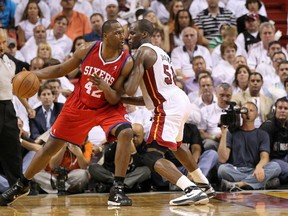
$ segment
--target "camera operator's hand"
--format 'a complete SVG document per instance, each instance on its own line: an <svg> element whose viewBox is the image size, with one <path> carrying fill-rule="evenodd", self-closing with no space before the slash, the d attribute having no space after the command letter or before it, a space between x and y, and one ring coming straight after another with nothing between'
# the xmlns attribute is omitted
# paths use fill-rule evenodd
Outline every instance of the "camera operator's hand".
<svg viewBox="0 0 288 216"><path fill-rule="evenodd" d="M252 175L256 177L254 178L256 178L258 182L263 182L265 178L265 173L263 168L259 166L256 166L256 167Z"/></svg>
<svg viewBox="0 0 288 216"><path fill-rule="evenodd" d="M69 143L68 145L68 149L77 157L84 155L83 154L80 148L80 147L77 146Z"/></svg>

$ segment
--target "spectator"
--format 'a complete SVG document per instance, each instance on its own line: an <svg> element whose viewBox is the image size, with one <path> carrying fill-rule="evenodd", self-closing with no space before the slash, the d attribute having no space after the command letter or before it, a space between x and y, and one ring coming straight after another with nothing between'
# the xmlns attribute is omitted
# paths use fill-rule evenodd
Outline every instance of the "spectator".
<svg viewBox="0 0 288 216"><path fill-rule="evenodd" d="M154 0L156 1L151 1L150 6L151 9L153 10L160 21L161 23L166 24L168 23L169 17L168 5L170 1L168 0Z"/></svg>
<svg viewBox="0 0 288 216"><path fill-rule="evenodd" d="M273 103L271 99L268 97L260 93L260 91L263 85L263 78L261 74L257 72L252 72L249 77L248 90L244 91L244 92L233 95L232 100L236 102L239 107L242 107L245 103L249 101L255 103L258 109L257 108L258 113L257 118L253 122L255 123L255 127L258 128L263 122L267 120L271 112L271 108Z"/></svg>
<svg viewBox="0 0 288 216"><path fill-rule="evenodd" d="M241 65L247 65L247 61L246 57L242 56L243 55L240 55L236 56L234 61L233 66L235 69L239 67Z"/></svg>
<svg viewBox="0 0 288 216"><path fill-rule="evenodd" d="M276 101L278 98L286 96L287 92L286 94L284 83L285 81L288 77L288 61L284 61L280 63L277 71L276 72L278 76L280 81L274 83L268 87L268 92L266 95L272 98L273 101Z"/></svg>
<svg viewBox="0 0 288 216"><path fill-rule="evenodd" d="M46 80L43 85L45 85L46 87L46 85L50 88L51 88L53 94L55 99L54 98L54 102L64 103L63 104L66 102L66 97L62 94L63 88L62 90L61 81L58 79L48 79L50 80Z"/></svg>
<svg viewBox="0 0 288 216"><path fill-rule="evenodd" d="M156 15L154 11L150 10L148 10L143 14L143 18L149 21L153 24L153 27L159 29L163 31L164 35L163 48L166 52L170 52L169 35L169 26L167 25L163 25L160 21Z"/></svg>
<svg viewBox="0 0 288 216"><path fill-rule="evenodd" d="M193 18L194 20L200 12L208 7L208 5L207 0L193 0L191 4L190 3L189 11ZM223 7L224 9L225 5L222 1L221 1L219 1L219 7Z"/></svg>
<svg viewBox="0 0 288 216"><path fill-rule="evenodd" d="M15 25L15 21L14 17L16 8L16 4L11 0L4 0L0 1L0 13L1 11L0 26L1 28L10 29L14 29Z"/></svg>
<svg viewBox="0 0 288 216"><path fill-rule="evenodd" d="M37 52L38 46L40 43L46 43L47 41L47 35L45 27L41 25L38 26L37 26L33 29L34 35L34 36L30 38L20 50L25 59L26 62L31 62L32 59L37 56ZM52 57L59 60L59 61L63 61L65 56L63 51L60 47L56 46L53 46L52 47L50 43L52 53Z"/></svg>
<svg viewBox="0 0 288 216"><path fill-rule="evenodd" d="M198 55L200 56L195 56L192 61L192 68L195 74L196 75L184 80L184 91L188 94L192 92L197 92L198 94L199 86L198 82L199 78L199 74L203 71L207 71L205 59L202 56Z"/></svg>
<svg viewBox="0 0 288 216"><path fill-rule="evenodd" d="M220 35L213 38L209 41L208 47L210 52L212 53L215 48L219 45L223 43L224 33L226 29L230 27L230 24L225 22L223 23L219 26L219 29Z"/></svg>
<svg viewBox="0 0 288 216"><path fill-rule="evenodd" d="M156 28L154 28L153 34L151 38L151 42L152 44L161 48L164 49L164 34L163 30Z"/></svg>
<svg viewBox="0 0 288 216"><path fill-rule="evenodd" d="M184 45L185 46L179 46L173 49L171 53L171 58L173 66L175 70L176 74L184 79L186 79L190 77L195 77L195 74L192 68L192 61L194 57L200 55L204 57L206 63L207 69L210 69L212 63L210 54L209 50L205 47L200 45L197 45L197 32L194 28L190 27L185 27L182 32L181 34L183 39Z"/></svg>
<svg viewBox="0 0 288 216"><path fill-rule="evenodd" d="M30 119L29 126L30 124L31 138L35 139L45 132L50 129L53 124L61 111L64 103L60 103L54 102L54 96L51 89L47 86L43 86L39 89L38 94L39 99L41 102L41 106L40 106L35 109L36 115L34 119Z"/></svg>
<svg viewBox="0 0 288 216"><path fill-rule="evenodd" d="M18 40L18 44L19 48L22 48L27 40L33 36L33 30L36 26L41 25L45 27L47 29L50 24L50 20L45 19L40 9L36 0L30 0L26 6L17 29Z"/></svg>
<svg viewBox="0 0 288 216"><path fill-rule="evenodd" d="M237 49L237 45L233 42L224 41L220 46L221 56L222 58L217 65L217 66L214 67L212 71L212 77L215 79L219 79L221 83L222 82L226 82L230 84L232 84L233 77L235 73L235 69L233 65L235 61L236 53Z"/></svg>
<svg viewBox="0 0 288 216"><path fill-rule="evenodd" d="M221 164L218 169L218 177L222 179L221 186L221 190L232 192L242 190L243 188L248 189L275 188L277 185L272 184L272 179L276 177L280 174L281 170L280 166L275 162L269 162L270 145L268 133L262 130L254 127L254 122L258 115L257 106L252 102L248 102L241 106L248 110L248 113L241 115L243 122L240 128L233 132L229 132L227 126L223 125L221 128L221 137L220 144L218 149L219 161Z"/></svg>
<svg viewBox="0 0 288 216"><path fill-rule="evenodd" d="M47 43L41 43L38 45L37 52L37 57L39 57L43 59L45 64L47 62L51 59L52 59L52 53L51 46Z"/></svg>
<svg viewBox="0 0 288 216"><path fill-rule="evenodd" d="M280 81L279 75L278 74L280 62L286 61L286 54L281 51L276 51L271 57L271 63L260 63L255 70L262 74L264 80L264 84L263 88L266 92L268 88L276 83L279 83Z"/></svg>
<svg viewBox="0 0 288 216"><path fill-rule="evenodd" d="M116 20L121 24L124 29L124 34L126 39L128 36L128 22L125 20L119 17L118 16L119 8L119 4L117 0L107 0L106 3L106 10L107 20L111 20L115 19Z"/></svg>
<svg viewBox="0 0 288 216"><path fill-rule="evenodd" d="M13 56L17 59L21 61L25 62L25 59L21 52L17 49L17 42L14 38L10 37L9 36L7 43L8 47L7 52L8 53Z"/></svg>
<svg viewBox="0 0 288 216"><path fill-rule="evenodd" d="M245 30L242 32L238 32L239 35L238 36L236 40L236 41L242 48L246 50L246 52L249 52L250 47L254 44L260 41L261 41L259 32L259 28L260 24L259 16L260 15L251 13L245 16Z"/></svg>
<svg viewBox="0 0 288 216"><path fill-rule="evenodd" d="M207 0L208 6L208 8L203 10L199 13L197 15L195 19L195 25L199 27L200 31L205 38L209 41L215 37L220 35L219 27L223 22L227 22L231 25L235 25L236 27L236 19L232 12L219 6L219 0Z"/></svg>
<svg viewBox="0 0 288 216"><path fill-rule="evenodd" d="M52 18L51 23L51 27L53 28L55 24L55 20L59 15L63 15L67 17L68 21L68 25L66 33L69 38L73 40L78 36L81 36L90 32L91 32L91 28L90 24L86 15L75 10L74 9L75 3L76 5L77 0L61 0L62 12L59 13Z"/></svg>
<svg viewBox="0 0 288 216"><path fill-rule="evenodd" d="M270 156L271 160L279 164L281 168L281 172L279 176L280 182L282 184L288 183L288 150L287 145L288 133L288 129L287 125L288 121L288 101L287 97L282 97L277 100L275 104L275 109L274 116L270 119L266 121L261 125L260 129L264 130L269 134L270 142Z"/></svg>
<svg viewBox="0 0 288 216"><path fill-rule="evenodd" d="M223 112L222 110L227 108L228 106L227 101L228 103L231 99L232 95L232 87L227 83L222 83L218 85L216 89L217 103L212 103L211 105L205 106L201 109L201 121L198 127L200 132L201 137L203 140L203 145L205 150L211 149L217 151L220 139L221 139L221 131L218 125L220 122L220 117Z"/></svg>
<svg viewBox="0 0 288 216"><path fill-rule="evenodd" d="M25 9L30 0L20 0L22 1L18 4L17 5L15 13L15 26L18 26L20 22L21 18L23 15ZM38 5L41 11L41 12L45 18L45 19L49 20L51 19L50 12L50 7L46 4L52 1L46 1L46 2L42 0L33 0L31 1L35 1ZM57 1L53 1L51 2L55 2Z"/></svg>
<svg viewBox="0 0 288 216"><path fill-rule="evenodd" d="M41 189L48 193L57 193L57 187L52 188L51 179L56 185L56 177L51 174L51 170L56 168L63 167L68 170L67 179L65 183L65 191L72 194L79 193L83 193L88 184L89 180L89 174L87 169L91 159L92 149L92 144L87 140L85 140L84 144L80 147L71 143L67 143L60 149L56 155L52 157L49 163L45 170L43 170L38 173L33 177L33 181L39 184Z"/></svg>
<svg viewBox="0 0 288 216"><path fill-rule="evenodd" d="M233 95L239 93L243 92L247 90L249 81L249 77L251 73L251 71L247 65L240 65L236 68L235 75L232 85L233 83Z"/></svg>
<svg viewBox="0 0 288 216"><path fill-rule="evenodd" d="M223 42L216 47L215 48L211 54L213 68L215 68L218 64L220 60L224 60L223 59L221 52L221 44L224 42L235 43L237 48L236 49L235 56L241 55L245 57L247 57L247 53L240 45L236 43L237 33L236 27L234 26L230 26L226 28L223 33Z"/></svg>
<svg viewBox="0 0 288 216"><path fill-rule="evenodd" d="M61 15L55 18L55 23L53 29L49 29L46 31L47 35L47 41L51 46L55 46L59 47L63 50L65 57L69 55L73 43L71 39L65 34L67 30L68 24L68 20L65 16Z"/></svg>
<svg viewBox="0 0 288 216"><path fill-rule="evenodd" d="M102 40L102 26L104 22L104 18L102 14L98 13L93 13L90 18L90 22L92 27L92 32L89 33L84 35L83 37L85 40L85 41L89 42L98 40Z"/></svg>
<svg viewBox="0 0 288 216"><path fill-rule="evenodd" d="M260 25L259 29L261 41L252 45L248 53L248 64L249 68L254 69L261 63L269 63L271 60L268 55L268 51L269 45L270 42L274 41L275 35L275 26L269 22L265 22ZM283 52L287 55L287 51L282 47L281 46L282 52Z"/></svg>
<svg viewBox="0 0 288 216"><path fill-rule="evenodd" d="M126 189L129 189L135 192L142 192L141 183L149 179L150 179L150 174L151 172L148 167L144 166L141 161L141 154L146 151L146 144L144 140L144 129L142 125L138 123L132 125L134 133L133 139L131 143L131 157L126 176L124 183ZM110 188L113 185L115 168L114 160L117 146L117 142L110 143L106 143L104 153L104 161L103 165L95 164L91 164L89 167L89 172L94 180L98 183L96 189L97 192L108 192ZM102 187L101 191L98 190Z"/></svg>
<svg viewBox="0 0 288 216"><path fill-rule="evenodd" d="M209 105L213 103L217 103L217 98L215 94L214 86L215 86L213 78L212 78L210 73L207 71L203 70L203 71L199 73L198 80L197 82L199 90L194 92L190 92L188 95L190 102L195 104L195 105L201 109L203 107Z"/></svg>
<svg viewBox="0 0 288 216"><path fill-rule="evenodd" d="M268 22L269 20L266 13L260 14L259 15L259 10L264 7L260 0L246 0L246 4L245 5L248 11L240 16L237 20L237 29L239 34L245 31L246 30L245 25L245 19L252 14L258 15L260 23L260 24L264 22Z"/></svg>
<svg viewBox="0 0 288 216"><path fill-rule="evenodd" d="M172 0L170 4L169 11L169 19L168 23L169 29L169 33L172 33L173 32L175 28L175 24L176 16L179 10L183 10L184 9L183 5L183 1L181 0Z"/></svg>

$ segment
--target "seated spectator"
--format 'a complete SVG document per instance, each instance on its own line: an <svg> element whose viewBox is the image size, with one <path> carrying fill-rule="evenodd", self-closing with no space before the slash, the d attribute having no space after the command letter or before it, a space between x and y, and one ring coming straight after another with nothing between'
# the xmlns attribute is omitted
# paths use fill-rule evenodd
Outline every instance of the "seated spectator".
<svg viewBox="0 0 288 216"><path fill-rule="evenodd" d="M166 24L168 22L169 18L169 12L167 8L168 8L169 1L167 0L154 0L156 1L151 1L150 6L151 9L153 10L160 21L161 23Z"/></svg>
<svg viewBox="0 0 288 216"><path fill-rule="evenodd" d="M133 139L131 143L131 157L124 183L126 189L129 189L135 192L141 192L142 188L141 187L141 183L149 179L150 179L150 173L151 173L150 169L142 164L141 159L141 154L146 151L146 145L144 139L143 141L144 135L144 127L140 124L136 123L132 125L134 133ZM115 168L114 160L117 146L117 142L110 143L106 143L104 148L104 161L103 165L95 164L91 164L89 167L89 172L93 180L97 183L96 190L98 192L108 192L110 188L113 185Z"/></svg>
<svg viewBox="0 0 288 216"><path fill-rule="evenodd" d="M126 38L128 38L128 23L127 21L123 19L118 16L119 8L119 4L117 0L107 0L106 3L106 14L107 20L111 20L114 19L118 21L122 26L124 30L125 39Z"/></svg>
<svg viewBox="0 0 288 216"><path fill-rule="evenodd" d="M167 25L168 23L169 29L169 33L172 33L173 32L175 28L175 24L176 16L178 12L178 11L184 9L183 5L183 1L181 0L172 0L170 4L169 11L169 19Z"/></svg>
<svg viewBox="0 0 288 216"><path fill-rule="evenodd" d="M2 0L0 3L0 10L1 14L0 21L0 27L8 30L10 29L14 29L15 25L15 21L14 17L15 15L16 5L13 0Z"/></svg>
<svg viewBox="0 0 288 216"><path fill-rule="evenodd" d="M230 24L225 22L223 23L219 26L219 29L220 35L215 37L210 40L208 46L210 52L211 54L213 50L219 45L223 43L224 33L226 29L230 27Z"/></svg>
<svg viewBox="0 0 288 216"><path fill-rule="evenodd" d="M220 117L223 112L224 111L221 110L229 108L227 102L231 101L232 93L232 87L227 83L222 83L218 85L216 89L217 103L212 103L211 105L205 106L201 109L201 121L198 127L201 137L203 140L203 146L205 150L211 149L217 151L220 139L221 139L221 131L218 125L220 122Z"/></svg>
<svg viewBox="0 0 288 216"><path fill-rule="evenodd" d="M273 84L268 87L268 91L266 95L272 98L273 101L275 101L279 98L281 97L285 97L287 94L285 90L285 86L284 83L285 81L288 77L288 61L284 61L280 63L277 71L276 71L278 78L279 76L279 81Z"/></svg>
<svg viewBox="0 0 288 216"><path fill-rule="evenodd" d="M188 97L191 103L193 103L198 107L201 109L202 107L207 106L213 103L215 103L217 102L217 98L215 94L214 86L215 86L213 78L211 76L210 72L206 71L201 71L203 72L200 72L198 77L197 82L199 90L198 91L190 92L188 95Z"/></svg>
<svg viewBox="0 0 288 216"><path fill-rule="evenodd" d="M241 106L248 110L248 113L241 115L243 123L238 130L232 132L228 131L229 126L225 125L221 126L221 137L218 152L220 165L218 169L218 177L222 179L221 186L222 191L227 191L232 192L244 189L249 189L274 188L278 186L274 184L275 180L273 178L278 177L281 172L281 169L278 163L269 161L270 146L268 133L262 130L254 127L254 122L258 115L257 106L252 102L248 102Z"/></svg>
<svg viewBox="0 0 288 216"><path fill-rule="evenodd" d="M36 0L29 0L25 8L19 24L17 30L18 40L18 44L19 48L22 48L26 41L33 36L33 30L36 26L41 25L45 27L47 29L50 24L50 20L45 19L40 9Z"/></svg>
<svg viewBox="0 0 288 216"><path fill-rule="evenodd" d="M47 35L45 27L41 25L34 27L33 31L34 35L34 36L30 38L20 50L25 59L26 62L31 62L32 59L37 56L37 52L38 46L40 43L47 43ZM50 43L52 53L52 57L59 60L59 61L63 61L65 56L63 51L60 47L56 46L52 46Z"/></svg>
<svg viewBox="0 0 288 216"><path fill-rule="evenodd" d="M63 90L61 85L61 81L58 79L49 79L51 80L46 80L43 85L47 85L50 89L51 87L52 92L54 96L54 102L64 103L66 102L66 98L62 93Z"/></svg>
<svg viewBox="0 0 288 216"><path fill-rule="evenodd" d="M200 45L197 45L197 32L194 28L190 27L185 27L187 28L184 28L181 34L183 39L184 45L185 46L179 46L173 49L171 53L171 60L176 73L176 74L184 79L190 78L191 77L195 77L195 74L193 70L192 63L194 56L203 56L203 59L204 57L206 63L207 69L211 69L211 65L212 63L210 54L209 50L205 47Z"/></svg>
<svg viewBox="0 0 288 216"><path fill-rule="evenodd" d="M233 85L233 95L239 93L240 93L247 90L249 81L249 77L251 73L251 71L247 65L240 65L236 68L235 75L232 85Z"/></svg>
<svg viewBox="0 0 288 216"><path fill-rule="evenodd" d="M190 3L189 11L193 18L194 19L196 18L199 13L208 7L208 5L207 0L193 0L191 4ZM219 7L225 8L225 4L221 1L218 1Z"/></svg>
<svg viewBox="0 0 288 216"><path fill-rule="evenodd" d="M30 119L29 124L30 125L31 137L33 139L35 139L45 132L50 129L53 124L61 111L64 103L60 103L54 102L54 96L51 89L46 86L41 86L38 92L38 96L40 101L43 104L35 109L36 113L36 115L34 119Z"/></svg>
<svg viewBox="0 0 288 216"><path fill-rule="evenodd" d="M255 123L255 127L258 128L262 123L268 119L271 112L271 108L273 103L271 99L268 97L260 93L261 89L263 85L263 78L261 74L257 72L251 72L249 76L248 88L247 90L237 94L233 95L232 100L236 102L239 107L241 107L247 102L254 102L257 107L258 114L254 122Z"/></svg>
<svg viewBox="0 0 288 216"><path fill-rule="evenodd" d="M153 33L151 38L151 42L152 44L161 48L164 50L164 34L163 30L156 28L154 28Z"/></svg>
<svg viewBox="0 0 288 216"><path fill-rule="evenodd" d="M235 69L239 67L241 65L246 65L247 67L247 61L246 57L242 56L243 55L239 55L237 56L236 56L234 61L233 66Z"/></svg>
<svg viewBox="0 0 288 216"><path fill-rule="evenodd" d="M224 42L235 43L237 48L235 54L236 56L241 55L245 57L247 57L247 53L240 45L236 43L236 39L237 35L236 27L232 26L230 26L226 28L223 33L223 42L216 47L215 48L211 54L213 68L215 68L218 64L220 60L223 60L223 58L221 54L221 44Z"/></svg>
<svg viewBox="0 0 288 216"><path fill-rule="evenodd" d="M157 17L153 10L148 10L143 14L143 18L149 21L153 24L153 27L158 29L162 30L164 34L163 43L163 48L166 52L170 52L169 35L169 26L167 25L163 25Z"/></svg>
<svg viewBox="0 0 288 216"><path fill-rule="evenodd" d="M200 30L201 35L202 35L209 41L218 36L220 36L219 26L224 22L226 22L230 24L231 25L235 25L236 27L236 19L232 12L229 10L223 8L218 6L219 0L213 1L208 0L210 1L207 1L209 7L205 9L198 13L195 19L195 23L196 25ZM213 17L213 19L210 18Z"/></svg>
<svg viewBox="0 0 288 216"><path fill-rule="evenodd" d="M221 56L222 58L217 65L217 66L214 67L212 71L212 77L215 79L219 79L221 83L222 82L226 82L230 84L232 84L233 77L235 73L234 63L235 61L236 53L237 49L237 45L233 42L228 42L224 41L220 46Z"/></svg>
<svg viewBox="0 0 288 216"><path fill-rule="evenodd" d="M54 23L53 29L49 29L46 31L47 35L47 42L52 46L57 46L61 48L63 50L65 57L69 55L73 43L71 39L65 34L67 30L68 23L68 19L64 16L59 16L55 18L55 25Z"/></svg>
<svg viewBox="0 0 288 216"><path fill-rule="evenodd" d="M281 51L277 52L275 52L271 57L271 63L267 64L268 63L260 63L255 70L262 74L264 81L264 87L263 85L264 91L267 91L268 88L276 83L278 83L280 82L280 78L278 73L279 69L279 66L281 62L286 61L286 54Z"/></svg>
<svg viewBox="0 0 288 216"><path fill-rule="evenodd" d="M288 183L288 148L287 144L288 134L288 101L287 97L282 97L277 100L275 104L275 109L274 116L270 119L264 122L260 127L260 128L268 133L270 138L270 159L275 162L279 164L281 168L281 172L279 176L280 182L282 184Z"/></svg>
<svg viewBox="0 0 288 216"><path fill-rule="evenodd" d="M260 15L251 13L252 14L248 14L245 19L245 31L237 34L239 34L236 40L237 44L248 52L251 46L256 43L260 41L261 41L259 32L259 28L260 24L259 16Z"/></svg>
<svg viewBox="0 0 288 216"><path fill-rule="evenodd" d="M18 26L22 16L23 16L24 11L27 5L30 0L21 0L17 5L15 13L15 26ZM41 12L46 20L50 20L51 19L50 12L50 8L52 8L48 6L47 3L54 2L54 3L57 1L50 1L36 0L32 0L33 1L35 1L38 5L41 11Z"/></svg>
<svg viewBox="0 0 288 216"><path fill-rule="evenodd" d="M192 61L192 68L195 74L196 75L184 80L184 91L188 94L192 92L198 92L199 88L198 80L199 78L199 73L200 73L207 70L206 65L205 59L202 56L198 55L200 56L195 56Z"/></svg>
<svg viewBox="0 0 288 216"><path fill-rule="evenodd" d="M46 169L41 171L34 176L32 180L37 183L38 183L41 189L48 193L57 193L56 178L58 177L53 176L51 173L52 170L60 167L68 169L67 179L65 182L65 191L71 194L83 193L88 184L89 180L89 174L87 169L91 159L92 149L92 144L87 140L85 140L84 144L80 147L74 144L68 143L61 148L56 155L52 157Z"/></svg>
<svg viewBox="0 0 288 216"><path fill-rule="evenodd" d="M169 38L170 42L170 50L172 51L175 47L184 45L182 36L182 32L184 28L188 27L192 27L197 30L197 43L201 45L205 45L208 44L208 41L203 38L203 34L200 34L199 30L197 26L195 26L194 22L188 10L184 9L177 11L177 13L175 19L175 26L174 31L170 32Z"/></svg>
<svg viewBox="0 0 288 216"><path fill-rule="evenodd" d="M8 47L7 52L8 53L13 56L17 59L21 61L25 62L25 59L21 52L17 49L17 42L14 38L10 37L9 36L7 43Z"/></svg>
<svg viewBox="0 0 288 216"><path fill-rule="evenodd" d="M44 43L40 42L42 43L38 44L37 53L37 57L39 57L43 59L44 60L44 64L50 60L51 58L52 60L52 52L51 47L48 43Z"/></svg>
<svg viewBox="0 0 288 216"><path fill-rule="evenodd" d="M104 22L104 18L102 14L98 13L93 13L90 17L90 21L92 28L92 32L91 32L87 34L83 35L83 37L85 40L85 41L89 42L98 40L102 40L102 26Z"/></svg>
<svg viewBox="0 0 288 216"><path fill-rule="evenodd" d="M62 11L56 15L51 19L51 23L50 27L54 27L56 17L62 15L66 16L68 20L68 24L66 33L68 37L72 40L73 40L77 37L91 32L91 27L87 16L86 15L75 10L74 9L75 3L76 5L77 0L61 0Z"/></svg>
<svg viewBox="0 0 288 216"><path fill-rule="evenodd" d="M261 41L252 45L248 53L248 60L247 58L249 68L254 69L261 63L269 63L271 60L268 55L268 50L270 42L274 41L275 39L275 26L269 22L265 22L260 25L259 30ZM280 50L286 54L287 52L282 46Z"/></svg>
<svg viewBox="0 0 288 216"><path fill-rule="evenodd" d="M246 0L246 4L245 4L247 11L241 14L241 15L237 20L237 29L239 34L245 31L246 30L245 25L245 18L251 14L256 14L260 17L259 18L260 23L267 22L270 20L267 18L267 14L263 4L260 0ZM261 8L265 10L265 12L263 11L262 15L259 10L261 9Z"/></svg>

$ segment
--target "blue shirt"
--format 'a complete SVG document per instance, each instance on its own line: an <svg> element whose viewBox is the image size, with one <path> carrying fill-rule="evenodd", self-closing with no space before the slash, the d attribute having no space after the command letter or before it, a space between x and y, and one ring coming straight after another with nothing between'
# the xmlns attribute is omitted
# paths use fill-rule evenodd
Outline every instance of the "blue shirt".
<svg viewBox="0 0 288 216"><path fill-rule="evenodd" d="M102 40L102 36L97 34L98 33L92 32L87 34L86 34L82 37L84 38L86 42L90 42L98 40Z"/></svg>
<svg viewBox="0 0 288 216"><path fill-rule="evenodd" d="M11 25L13 24L14 26L14 23L12 23L12 19L14 19L15 12L16 8L16 4L11 0L5 0L4 3L4 11L2 12L0 12L0 20L3 28L13 27L15 27Z"/></svg>

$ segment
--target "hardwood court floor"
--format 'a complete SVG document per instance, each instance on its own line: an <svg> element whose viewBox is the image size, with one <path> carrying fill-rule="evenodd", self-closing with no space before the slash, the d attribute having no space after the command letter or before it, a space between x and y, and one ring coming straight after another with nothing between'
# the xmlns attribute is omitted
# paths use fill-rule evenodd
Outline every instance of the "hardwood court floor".
<svg viewBox="0 0 288 216"><path fill-rule="evenodd" d="M193 216L216 216L220 215L229 216L233 215L246 216L252 216L256 215L263 216L267 216L271 215L276 216L288 215L288 190L282 191L251 191L232 193L217 193L216 198L210 200L210 203L206 205L190 206L179 206L173 207L168 205L170 199L176 198L182 194L181 192L157 192L133 194L129 194L129 197L133 199L133 206L127 207L107 207L107 198L108 194L87 194L64 196L58 197L55 195L46 195L30 196L17 200L14 204L9 207L0 207L0 215L9 216L43 215L48 216L80 216L84 215L109 216Z"/></svg>

